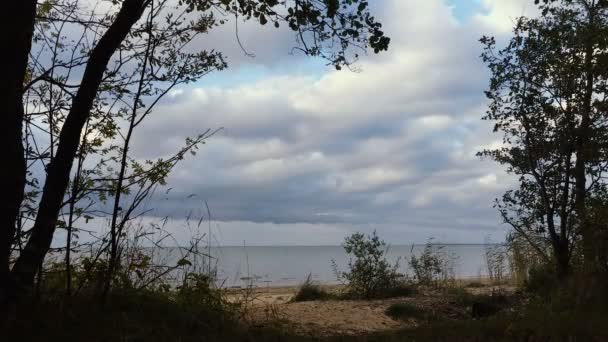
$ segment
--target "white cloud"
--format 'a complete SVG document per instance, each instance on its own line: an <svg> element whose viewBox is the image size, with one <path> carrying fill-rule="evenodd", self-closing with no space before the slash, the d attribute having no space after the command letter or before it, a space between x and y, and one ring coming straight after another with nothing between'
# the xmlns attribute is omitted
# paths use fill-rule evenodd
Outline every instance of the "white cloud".
<svg viewBox="0 0 608 342"><path fill-rule="evenodd" d="M210 201L218 219L227 222L250 221L251 233L235 227L239 234L261 241L284 241L264 234L304 234L303 240L341 242L336 237L365 225L387 225L389 232L401 227L432 232L442 231L455 241L463 230L495 230L499 223L491 202L511 181L496 164L478 161L474 153L485 146L501 146L488 124L479 120L485 110L483 94L488 75L479 57L481 46L476 42L481 34L502 34L510 29L511 16L519 15L526 1L484 0L482 12L465 23L457 22L448 6L441 0L391 0L381 7L379 16L393 40L389 52L383 55L365 57L359 65L361 73L327 70L322 75L276 74L261 80L232 86L201 86L175 91L147 125L133 149L141 157L158 156L174 150L183 137L204 129L224 126L225 130L209 141L196 158L185 161L170 179L176 195L162 206L168 211L184 210L178 195L193 193ZM267 222L281 223L270 228L261 228ZM318 238L310 238L304 231L318 234ZM154 148L150 143L150 136L155 136Z"/></svg>
<svg viewBox="0 0 608 342"><path fill-rule="evenodd" d="M532 0L483 0L482 4L486 12L487 13L475 15L475 20L484 27L498 33L504 33L511 32L514 25L517 19L522 16L531 16L537 13L537 7Z"/></svg>

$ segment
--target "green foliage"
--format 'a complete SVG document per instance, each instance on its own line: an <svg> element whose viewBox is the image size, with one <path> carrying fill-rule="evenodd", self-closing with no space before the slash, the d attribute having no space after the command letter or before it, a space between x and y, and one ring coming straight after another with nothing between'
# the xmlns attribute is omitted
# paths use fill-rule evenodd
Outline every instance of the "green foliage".
<svg viewBox="0 0 608 342"><path fill-rule="evenodd" d="M573 257L579 244L587 245L594 239L591 228L586 221L586 208L590 197L606 192L605 174L608 169L605 162L607 153L605 142L608 136L605 108L608 104L608 75L604 71L607 65L608 41L605 37L608 30L608 13L605 3L561 0L540 5L541 15L535 18L518 18L511 39L503 49L497 49L495 38L483 37L481 41L485 48L482 57L492 75L486 96L491 101L484 119L494 123L494 131L502 134L502 147L480 151L479 156L490 158L505 166L507 172L518 178L519 186L506 192L495 204L505 223L512 227L546 262L552 262L562 278L571 271ZM587 251L587 259L593 252Z"/></svg>
<svg viewBox="0 0 608 342"><path fill-rule="evenodd" d="M409 265L414 273L414 280L421 285L430 285L437 286L442 283L446 284L454 281L453 263L454 257L447 253L444 246L438 246L433 244L431 238L426 244L421 254L417 257L413 251L413 245L411 251L411 255L409 261Z"/></svg>
<svg viewBox="0 0 608 342"><path fill-rule="evenodd" d="M106 6L95 6L85 11L77 0L41 1L38 5L38 16L30 21L33 33L32 44L24 44L19 55L30 56L25 84L21 84L28 119L15 124L13 129L27 131L23 140L25 159L32 161L22 173L28 185L24 200L17 196L18 202L11 205L22 208L21 221L10 226L29 227L29 220L36 217L39 206L53 208L49 218L36 223L28 235L20 231L6 239L14 242L15 246L5 246L8 265L9 250L15 251L14 257L27 263L28 275L20 275L30 286L37 267L42 263L53 236L41 232L54 230L54 224L67 231L67 250L78 252L78 232L82 218L86 223L101 213L98 207L112 201L110 237L100 239L110 259L106 269L105 293L110 286L138 287L147 277L140 269L118 270L119 249L130 223L146 211L142 207L159 186L164 186L170 173L186 153L195 154L199 145L216 132L209 130L195 138L186 140L186 146L170 157L154 160L137 160L129 154L132 137L137 128L171 90L227 67L222 54L210 48L206 51L195 48L196 37L232 20L255 21L262 25L287 26L293 30L298 52L321 58L339 69L356 61L360 53L371 50L377 53L387 50L390 40L381 29L382 25L372 15L368 0L304 0L300 1L250 0L108 1ZM58 171L44 174L46 185L42 187L32 170L49 166ZM42 242L32 238L27 248L37 250L27 258L21 258L20 252L30 236L44 237ZM96 70L95 74L86 72L80 81L70 82L76 69ZM54 150L65 154L54 160ZM27 38L28 25L21 25ZM85 84L89 87L83 93L79 87ZM104 55L115 56L109 63ZM45 192L40 203L40 190ZM103 28L91 36L95 28ZM182 262L179 267L190 266Z"/></svg>
<svg viewBox="0 0 608 342"><path fill-rule="evenodd" d="M229 308L201 305L199 301L190 302L169 294L146 291L113 291L108 297L105 305L101 305L98 298L89 296L72 296L69 302L64 302L65 297L43 297L39 302L23 303L19 307L12 325L2 333L7 338L25 341L188 341L221 341L246 338L246 333L244 328L231 313Z"/></svg>
<svg viewBox="0 0 608 342"><path fill-rule="evenodd" d="M102 286L106 278L108 264L107 260L88 257L72 263L73 290L70 296L65 295L65 269L63 263L53 263L45 268L35 301L25 300L17 306L15 315L5 335L28 341L46 340L81 341L118 341L122 340L139 341L200 341L202 335L207 340L241 339L246 337L245 329L238 320L239 306L226 300L221 289L216 288L208 275L182 270L183 279L177 287L165 271L173 268L156 266L152 257L138 248L124 256L113 277L113 286L105 299L101 297ZM181 259L175 263L188 267L187 259Z"/></svg>
<svg viewBox="0 0 608 342"><path fill-rule="evenodd" d="M348 263L348 271L341 273L333 262L335 272L339 280L345 281L347 285L347 296L355 298L373 298L385 296L387 290L393 289L401 285L403 277L398 271L399 263L391 264L386 260L387 247L386 243L379 238L375 231L372 234L367 236L361 233L355 233L350 236L346 237L343 246L346 252L351 258Z"/></svg>
<svg viewBox="0 0 608 342"><path fill-rule="evenodd" d="M295 32L299 45L297 49L307 55L324 58L338 69L349 64L359 56L357 50L369 48L376 53L387 50L390 40L381 29L382 25L370 14L368 0L305 0L294 2L255 0L221 0L217 3L205 0L180 0L179 3L185 5L189 12L205 12L217 7L228 13L232 13L247 20L257 20L262 26L271 23L275 28L286 25Z"/></svg>

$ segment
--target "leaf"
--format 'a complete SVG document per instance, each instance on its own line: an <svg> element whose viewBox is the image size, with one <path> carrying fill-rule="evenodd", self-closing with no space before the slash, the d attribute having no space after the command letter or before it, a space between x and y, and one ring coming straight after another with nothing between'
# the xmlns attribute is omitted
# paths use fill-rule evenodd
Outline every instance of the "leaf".
<svg viewBox="0 0 608 342"><path fill-rule="evenodd" d="M177 263L177 266L190 266L193 264L190 261L184 258L180 259Z"/></svg>

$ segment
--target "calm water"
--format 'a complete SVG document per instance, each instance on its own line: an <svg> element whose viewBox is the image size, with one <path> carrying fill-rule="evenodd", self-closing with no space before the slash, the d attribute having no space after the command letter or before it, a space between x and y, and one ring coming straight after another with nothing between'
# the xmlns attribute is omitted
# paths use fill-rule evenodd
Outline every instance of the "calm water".
<svg viewBox="0 0 608 342"><path fill-rule="evenodd" d="M338 283L331 264L331 259L335 260L340 269L345 270L349 258L341 246L285 246L247 247L219 247L211 248L211 254L215 259L214 263L218 271L218 281L225 286L243 286L252 280L256 286L274 286L295 285L301 283L310 273L314 280L324 283ZM454 257L454 268L455 276L459 278L476 277L485 274L485 245L445 245L443 250ZM400 259L401 271L410 274L406 261L411 254L411 245L398 245L389 247L387 259L391 261L396 261ZM418 255L423 249L424 245L416 245L412 251Z"/></svg>

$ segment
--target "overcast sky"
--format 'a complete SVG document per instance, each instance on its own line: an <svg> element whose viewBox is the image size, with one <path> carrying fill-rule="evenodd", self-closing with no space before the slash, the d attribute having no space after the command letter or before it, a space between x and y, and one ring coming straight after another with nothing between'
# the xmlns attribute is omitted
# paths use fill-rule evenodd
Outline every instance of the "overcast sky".
<svg viewBox="0 0 608 342"><path fill-rule="evenodd" d="M190 211L201 212L206 199L212 211L214 239L224 245L270 245L277 244L300 245L339 244L349 232L377 230L383 238L393 244L423 242L431 236L445 242L483 242L489 235L494 241L503 240L505 230L491 202L513 183L495 163L478 159L474 154L485 146L499 143L501 137L491 133L490 125L480 120L487 108L483 93L487 86L489 74L480 59L481 45L477 40L483 35L493 35L503 41L508 38L516 17L534 12L533 0L373 0L376 14L392 41L388 53L366 56L357 65L361 72L336 71L321 62L290 53L295 41L291 32L249 25L240 26L240 38L247 50L255 54L255 58L246 57L238 46L231 25L205 37L197 44L217 48L227 55L229 69L172 92L137 134L133 152L137 158L162 157L177 149L186 137L209 128L225 127L223 131L208 141L196 157L189 157L170 177L168 194L159 194L150 206L158 208L152 214L159 216L171 215L172 230L181 231L184 226L183 217Z"/></svg>

